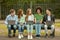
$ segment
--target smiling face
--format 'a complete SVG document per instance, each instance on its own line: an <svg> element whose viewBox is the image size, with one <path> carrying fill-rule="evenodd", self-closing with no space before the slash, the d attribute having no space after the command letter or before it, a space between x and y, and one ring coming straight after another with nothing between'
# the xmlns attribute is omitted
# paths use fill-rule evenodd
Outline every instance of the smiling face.
<svg viewBox="0 0 60 40"><path fill-rule="evenodd" d="M38 14L41 13L39 9L37 9L37 12Z"/></svg>
<svg viewBox="0 0 60 40"><path fill-rule="evenodd" d="M28 15L32 14L32 12L30 8L28 10L27 8L27 13Z"/></svg>
<svg viewBox="0 0 60 40"><path fill-rule="evenodd" d="M47 8L46 13L46 14L51 15L51 10L50 12Z"/></svg>
<svg viewBox="0 0 60 40"><path fill-rule="evenodd" d="M11 16L14 16L15 14L15 10L13 9L10 10Z"/></svg>
<svg viewBox="0 0 60 40"><path fill-rule="evenodd" d="M37 13L40 14L42 13L42 11L41 7L38 7L36 10Z"/></svg>
<svg viewBox="0 0 60 40"><path fill-rule="evenodd" d="M15 11L11 13L11 16L14 16L15 15Z"/></svg>

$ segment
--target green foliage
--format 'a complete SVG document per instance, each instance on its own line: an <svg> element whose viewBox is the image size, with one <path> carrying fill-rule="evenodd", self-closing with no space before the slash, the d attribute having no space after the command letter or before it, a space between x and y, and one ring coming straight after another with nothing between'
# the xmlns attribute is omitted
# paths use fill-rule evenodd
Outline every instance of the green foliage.
<svg viewBox="0 0 60 40"><path fill-rule="evenodd" d="M37 6L41 6L42 10L43 8L43 13L45 13L46 8L52 8L53 10L53 14L54 14L56 18L60 18L60 7L59 3L60 5L60 0L3 0L3 2L1 2L1 7L2 5L1 12L2 10L2 15L6 17L6 15L8 15L10 9L13 8L16 10L19 10L17 9L22 8L26 13L26 9L30 7L31 7L31 1L32 3L32 10L34 14ZM4 17L1 18L4 19ZM57 3L58 3L58 4L57 5ZM57 13L58 13L58 14L57 15Z"/></svg>

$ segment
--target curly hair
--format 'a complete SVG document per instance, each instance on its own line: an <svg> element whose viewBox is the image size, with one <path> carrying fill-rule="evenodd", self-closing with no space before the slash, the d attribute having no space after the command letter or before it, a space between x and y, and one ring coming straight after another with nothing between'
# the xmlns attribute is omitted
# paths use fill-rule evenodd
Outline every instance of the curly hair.
<svg viewBox="0 0 60 40"><path fill-rule="evenodd" d="M36 13L39 8L40 12L41 14L42 12L42 11L41 7L37 7L36 9Z"/></svg>

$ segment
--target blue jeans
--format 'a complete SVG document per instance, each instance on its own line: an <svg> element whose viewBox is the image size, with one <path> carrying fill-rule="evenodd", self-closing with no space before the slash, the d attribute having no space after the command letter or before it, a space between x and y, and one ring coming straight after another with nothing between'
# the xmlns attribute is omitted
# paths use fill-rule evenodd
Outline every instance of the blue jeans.
<svg viewBox="0 0 60 40"><path fill-rule="evenodd" d="M24 25L18 25L18 31L19 33L23 33L24 29Z"/></svg>
<svg viewBox="0 0 60 40"><path fill-rule="evenodd" d="M35 24L36 34L36 35L40 35L41 31L42 24Z"/></svg>
<svg viewBox="0 0 60 40"><path fill-rule="evenodd" d="M33 29L33 25L31 24L32 25L27 24L27 29L28 33L32 33Z"/></svg>

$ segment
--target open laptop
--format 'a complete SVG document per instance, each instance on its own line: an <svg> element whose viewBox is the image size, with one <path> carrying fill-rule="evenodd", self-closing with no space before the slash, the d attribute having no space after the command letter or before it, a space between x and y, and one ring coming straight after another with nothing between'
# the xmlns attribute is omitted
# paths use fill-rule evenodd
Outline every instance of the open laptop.
<svg viewBox="0 0 60 40"><path fill-rule="evenodd" d="M8 20L8 24L10 25L14 25L15 24L15 20Z"/></svg>
<svg viewBox="0 0 60 40"><path fill-rule="evenodd" d="M48 25L52 25L54 23L51 21L46 21L47 26Z"/></svg>
<svg viewBox="0 0 60 40"><path fill-rule="evenodd" d="M32 21L28 21L27 24L34 24L34 22Z"/></svg>

